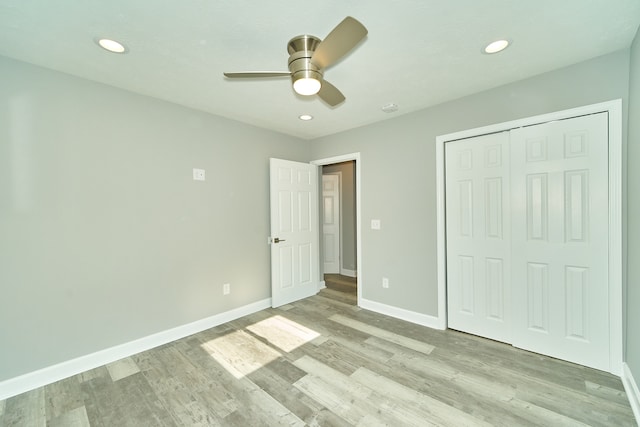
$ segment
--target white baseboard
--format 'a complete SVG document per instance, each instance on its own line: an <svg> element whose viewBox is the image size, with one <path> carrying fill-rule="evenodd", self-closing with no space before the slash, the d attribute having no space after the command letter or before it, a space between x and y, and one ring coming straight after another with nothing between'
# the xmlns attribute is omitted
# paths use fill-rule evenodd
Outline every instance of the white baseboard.
<svg viewBox="0 0 640 427"><path fill-rule="evenodd" d="M341 275L356 278L357 276L357 271L353 270L346 269L341 267L340 272Z"/></svg>
<svg viewBox="0 0 640 427"><path fill-rule="evenodd" d="M318 288L319 290L321 289L325 289L326 287L326 282L323 280L319 282Z"/></svg>
<svg viewBox="0 0 640 427"><path fill-rule="evenodd" d="M16 377L0 382L0 401L25 392L116 361L121 359L182 338L259 311L271 307L271 298L263 300L187 324L151 335L126 343L73 359Z"/></svg>
<svg viewBox="0 0 640 427"><path fill-rule="evenodd" d="M419 313L395 307L362 298L358 300L358 305L362 308L379 313L424 326L434 329L444 329L439 318L434 316Z"/></svg>
<svg viewBox="0 0 640 427"><path fill-rule="evenodd" d="M629 367L626 363L623 363L623 368L622 381L631 406L637 423L640 424L640 390L638 384L635 380L631 371Z"/></svg>

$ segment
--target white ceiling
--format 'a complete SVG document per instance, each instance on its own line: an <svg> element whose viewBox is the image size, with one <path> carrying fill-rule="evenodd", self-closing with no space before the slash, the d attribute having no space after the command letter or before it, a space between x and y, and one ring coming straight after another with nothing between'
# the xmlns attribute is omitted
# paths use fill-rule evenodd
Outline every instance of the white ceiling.
<svg viewBox="0 0 640 427"><path fill-rule="evenodd" d="M0 0L0 55L2 55L306 139L310 139L376 122L629 47L640 22L640 0L372 0L366 1L326 0L311 2L271 0ZM307 98L294 94L289 79L226 80L222 71L287 70L287 42L296 35L309 34L322 38L347 15L355 17L369 29L368 37L343 60L326 71L325 78L339 88L348 99L332 109L315 97ZM125 43L130 51L122 56L106 52L93 43L96 37L111 37ZM501 37L514 41L508 49L494 56L480 53L485 44ZM390 102L400 106L396 113L384 113L380 108ZM311 122L301 122L297 117L305 112L315 117Z"/></svg>

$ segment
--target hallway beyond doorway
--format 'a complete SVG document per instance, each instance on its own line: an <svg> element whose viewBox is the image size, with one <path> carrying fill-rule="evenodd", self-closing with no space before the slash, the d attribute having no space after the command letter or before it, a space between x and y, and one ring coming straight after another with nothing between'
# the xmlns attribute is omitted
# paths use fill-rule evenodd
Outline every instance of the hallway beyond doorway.
<svg viewBox="0 0 640 427"><path fill-rule="evenodd" d="M326 288L321 290L320 294L340 301L352 305L357 305L357 278L353 277L350 277L338 274L325 274L324 277Z"/></svg>

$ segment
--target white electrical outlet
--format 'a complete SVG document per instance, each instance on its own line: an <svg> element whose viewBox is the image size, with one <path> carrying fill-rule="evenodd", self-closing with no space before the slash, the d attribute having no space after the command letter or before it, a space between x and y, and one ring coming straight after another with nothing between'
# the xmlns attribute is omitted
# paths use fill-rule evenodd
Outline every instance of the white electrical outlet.
<svg viewBox="0 0 640 427"><path fill-rule="evenodd" d="M193 180L200 181L205 181L205 171L206 170L202 169L193 168Z"/></svg>
<svg viewBox="0 0 640 427"><path fill-rule="evenodd" d="M389 279L385 277L383 277L382 280L382 287L385 288L389 288Z"/></svg>
<svg viewBox="0 0 640 427"><path fill-rule="evenodd" d="M230 294L230 284L228 283L224 284L223 285L223 295L226 295Z"/></svg>
<svg viewBox="0 0 640 427"><path fill-rule="evenodd" d="M371 229L376 230L380 230L381 228L381 221L378 219L372 219L371 222Z"/></svg>

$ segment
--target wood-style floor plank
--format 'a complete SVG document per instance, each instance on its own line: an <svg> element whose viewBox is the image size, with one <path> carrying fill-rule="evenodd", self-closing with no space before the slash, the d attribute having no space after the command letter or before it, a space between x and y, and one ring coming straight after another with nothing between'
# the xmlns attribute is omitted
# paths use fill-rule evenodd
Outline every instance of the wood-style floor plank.
<svg viewBox="0 0 640 427"><path fill-rule="evenodd" d="M42 387L19 395L7 400L5 407L4 413L0 422L0 426L4 427L21 426L37 427L46 425L45 392L45 388Z"/></svg>
<svg viewBox="0 0 640 427"><path fill-rule="evenodd" d="M295 363L296 365L308 373L294 384L295 387L352 425L358 425L369 412L376 412L376 408L368 401L373 391L351 380L344 374L305 355Z"/></svg>
<svg viewBox="0 0 640 427"><path fill-rule="evenodd" d="M66 413L80 408L84 408L84 403L82 391L80 385L76 377L71 377L46 386L44 391L46 396L45 407L46 417L47 421L57 418Z"/></svg>
<svg viewBox="0 0 640 427"><path fill-rule="evenodd" d="M83 406L70 410L59 416L51 419L48 423L48 427L90 427L90 423L87 414L86 409L83 404Z"/></svg>
<svg viewBox="0 0 640 427"><path fill-rule="evenodd" d="M315 427L380 426L637 426L620 379L607 373L521 350L512 346L450 330L437 331L355 307L357 282L349 277L326 276L327 287L317 295L276 309L267 309L0 402L0 427L17 426L105 426L310 426Z"/></svg>
<svg viewBox="0 0 640 427"><path fill-rule="evenodd" d="M395 413L401 408L401 412L414 414L417 420L428 420L436 425L451 426L473 425L482 426L490 426L490 424L463 411L451 407L436 399L400 384L384 376L371 371L365 368L360 368L350 376L354 380L375 390L384 390L385 394L390 401ZM422 425L418 423L415 425Z"/></svg>
<svg viewBox="0 0 640 427"><path fill-rule="evenodd" d="M139 368L133 360L129 357L125 358L109 364L106 367L113 381L117 381L121 379L134 374L140 372Z"/></svg>
<svg viewBox="0 0 640 427"><path fill-rule="evenodd" d="M422 353L427 355L431 353L434 348L432 345L421 342L405 336L388 331L377 327L371 326L365 323L340 315L332 315L329 319L333 321L344 325L372 336L377 337L402 346Z"/></svg>

